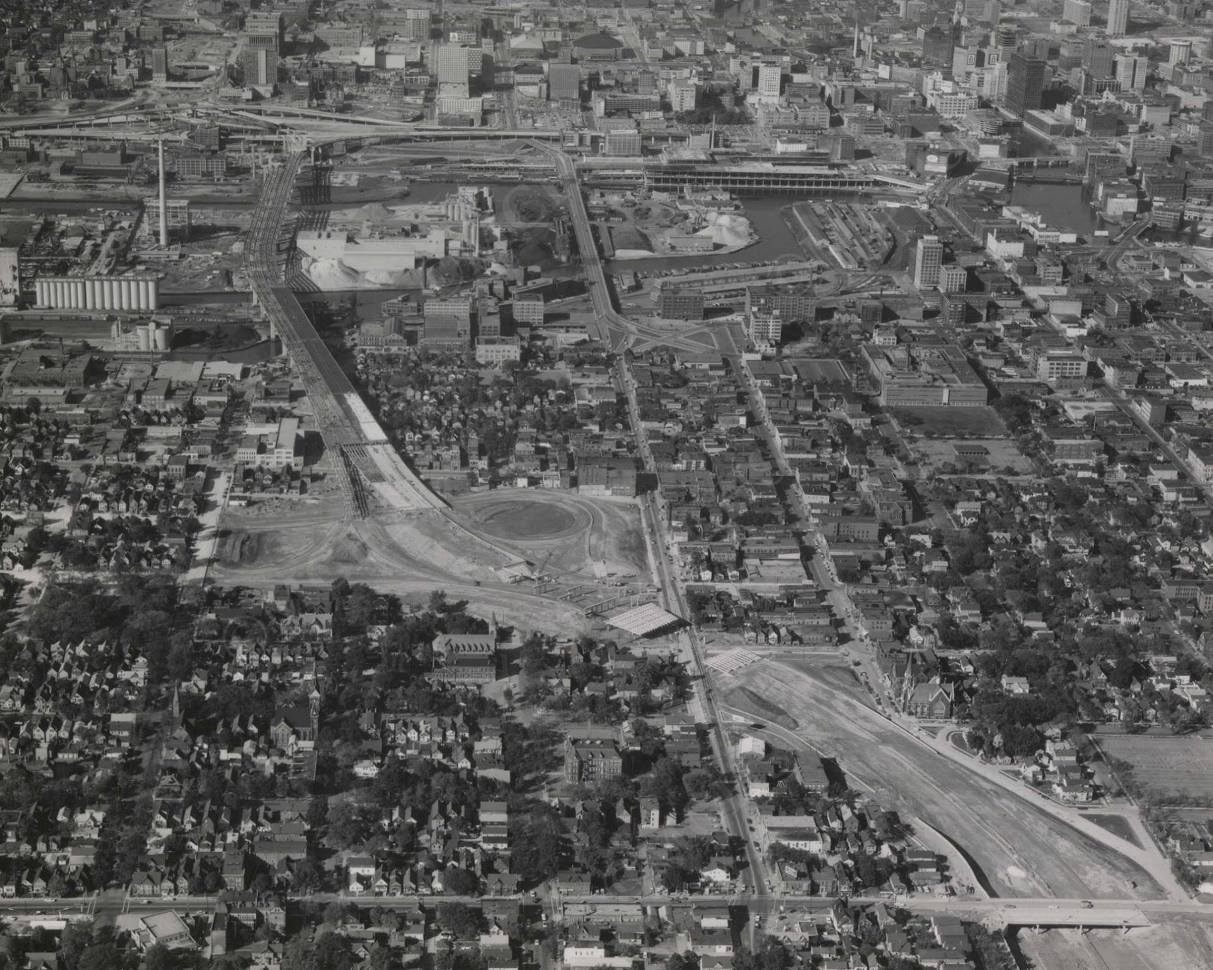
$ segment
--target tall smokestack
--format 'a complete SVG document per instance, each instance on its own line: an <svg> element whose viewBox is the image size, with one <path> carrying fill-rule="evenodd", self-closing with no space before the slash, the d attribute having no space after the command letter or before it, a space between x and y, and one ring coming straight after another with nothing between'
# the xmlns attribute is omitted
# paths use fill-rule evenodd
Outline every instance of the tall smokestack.
<svg viewBox="0 0 1213 970"><path fill-rule="evenodd" d="M159 180L159 234L160 246L166 248L168 244L168 222L167 215L166 182L163 139L158 139Z"/></svg>

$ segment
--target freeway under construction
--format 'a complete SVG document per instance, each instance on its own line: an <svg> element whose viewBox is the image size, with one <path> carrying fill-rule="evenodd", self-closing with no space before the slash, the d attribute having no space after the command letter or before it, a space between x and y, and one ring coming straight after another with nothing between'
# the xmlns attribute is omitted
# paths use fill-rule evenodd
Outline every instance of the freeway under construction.
<svg viewBox="0 0 1213 970"><path fill-rule="evenodd" d="M306 152L288 155L282 165L268 169L253 217L249 236L250 278L254 296L298 369L325 445L339 457L338 474L350 509L363 517L370 512L370 500L376 498L391 510L407 512L446 508L445 503L429 490L403 461L324 342L291 289L282 282L284 261L292 243L284 235L285 214Z"/></svg>

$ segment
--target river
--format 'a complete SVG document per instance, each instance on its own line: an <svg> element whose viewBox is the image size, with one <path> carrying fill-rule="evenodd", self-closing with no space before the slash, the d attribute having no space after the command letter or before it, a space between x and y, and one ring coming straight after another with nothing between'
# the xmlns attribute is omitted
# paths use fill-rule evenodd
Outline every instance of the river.
<svg viewBox="0 0 1213 970"><path fill-rule="evenodd" d="M805 256L783 218L782 210L801 199L796 197L777 196L746 198L742 200L744 214L759 237L756 243L737 252L676 257L648 257L638 260L604 260L604 267L608 273L615 274L643 270L647 271L673 269L688 270L725 264L803 260ZM806 194L805 199L816 198Z"/></svg>

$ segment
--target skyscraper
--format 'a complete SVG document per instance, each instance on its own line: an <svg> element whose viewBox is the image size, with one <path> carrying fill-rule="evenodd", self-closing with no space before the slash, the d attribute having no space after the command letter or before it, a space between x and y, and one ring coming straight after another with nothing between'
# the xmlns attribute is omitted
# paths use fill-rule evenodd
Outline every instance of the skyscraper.
<svg viewBox="0 0 1213 970"><path fill-rule="evenodd" d="M1168 52L1168 65L1175 65L1186 64L1190 58L1192 47L1192 41L1173 39L1169 41Z"/></svg>
<svg viewBox="0 0 1213 970"><path fill-rule="evenodd" d="M1040 109L1042 102L1046 62L1037 58L1029 57L1018 50L1011 58L1008 66L1006 107L1020 118L1027 111Z"/></svg>
<svg viewBox="0 0 1213 970"><path fill-rule="evenodd" d="M919 240L915 255L914 272L914 284L917 288L922 289L938 285L940 277L944 248L938 236L926 235Z"/></svg>
<svg viewBox="0 0 1213 970"><path fill-rule="evenodd" d="M1127 32L1130 9L1130 0L1109 0L1107 23L1107 33L1111 36L1124 36Z"/></svg>
<svg viewBox="0 0 1213 970"><path fill-rule="evenodd" d="M1115 59L1115 79L1119 81L1121 90L1126 91L1135 90L1140 91L1145 89L1148 66L1148 60L1145 56L1125 55L1118 55Z"/></svg>
<svg viewBox="0 0 1213 970"><path fill-rule="evenodd" d="M404 39L412 41L426 41L430 39L431 23L431 12L429 8L406 8L404 12Z"/></svg>
<svg viewBox="0 0 1213 970"><path fill-rule="evenodd" d="M469 48L454 44L441 44L436 47L434 58L434 71L440 88L449 89L448 94L456 97L454 89L458 89L463 97L467 96L471 72L471 52Z"/></svg>
<svg viewBox="0 0 1213 970"><path fill-rule="evenodd" d="M167 80L168 72L168 50L164 45L159 45L152 48L151 55L152 76L154 81L163 81Z"/></svg>
<svg viewBox="0 0 1213 970"><path fill-rule="evenodd" d="M245 87L273 87L277 81L279 57L274 50L268 48L247 48L241 52L240 60L243 73Z"/></svg>
<svg viewBox="0 0 1213 970"><path fill-rule="evenodd" d="M251 12L246 15L244 29L246 45L251 48L268 48L273 50L275 54L281 54L283 46L285 22L282 13L266 12Z"/></svg>
<svg viewBox="0 0 1213 970"><path fill-rule="evenodd" d="M762 64L758 66L756 82L757 92L760 97L769 98L778 98L781 92L782 72L781 66L777 64Z"/></svg>
<svg viewBox="0 0 1213 970"><path fill-rule="evenodd" d="M1063 18L1069 22L1082 27L1091 26L1092 6L1088 0L1065 0Z"/></svg>
<svg viewBox="0 0 1213 970"><path fill-rule="evenodd" d="M1111 45L1104 39L1100 37L1089 37L1085 45L1082 60L1082 66L1092 77L1101 79L1112 76L1114 51Z"/></svg>
<svg viewBox="0 0 1213 970"><path fill-rule="evenodd" d="M579 100L581 73L579 65L553 62L549 64L549 99L557 101L564 100Z"/></svg>

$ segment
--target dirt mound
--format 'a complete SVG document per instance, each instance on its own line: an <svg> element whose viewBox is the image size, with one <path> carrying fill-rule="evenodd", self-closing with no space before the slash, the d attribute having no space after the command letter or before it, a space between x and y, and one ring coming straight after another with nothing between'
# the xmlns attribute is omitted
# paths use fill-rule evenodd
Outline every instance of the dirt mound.
<svg viewBox="0 0 1213 970"><path fill-rule="evenodd" d="M483 272L484 265L481 260L463 259L458 257L446 256L430 269L430 282L442 286L470 282Z"/></svg>
<svg viewBox="0 0 1213 970"><path fill-rule="evenodd" d="M338 563L354 564L363 562L367 559L368 547L364 542L351 532L335 543L330 559Z"/></svg>
<svg viewBox="0 0 1213 970"><path fill-rule="evenodd" d="M768 720L790 730L798 729L798 722L780 707L748 687L743 686L738 689L751 708L759 712Z"/></svg>
<svg viewBox="0 0 1213 970"><path fill-rule="evenodd" d="M403 221L400 216L378 201L361 206L350 213L353 219L380 225L390 223L394 221Z"/></svg>
<svg viewBox="0 0 1213 970"><path fill-rule="evenodd" d="M520 187L511 191L505 200L507 210L514 219L521 222L549 222L555 213L555 204L549 195L542 190L531 187Z"/></svg>
<svg viewBox="0 0 1213 970"><path fill-rule="evenodd" d="M555 235L551 230L542 228L532 228L519 233L517 248L515 254L517 261L522 265L542 265L552 260L554 256Z"/></svg>
<svg viewBox="0 0 1213 970"><path fill-rule="evenodd" d="M218 557L221 562L227 565L251 566L273 555L277 545L272 533L251 533L237 531L224 534L220 538Z"/></svg>

